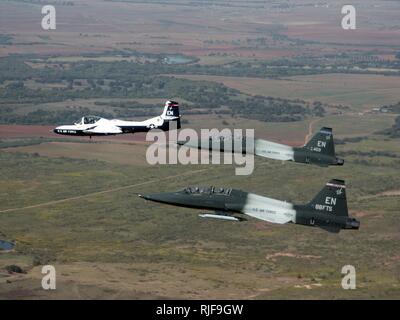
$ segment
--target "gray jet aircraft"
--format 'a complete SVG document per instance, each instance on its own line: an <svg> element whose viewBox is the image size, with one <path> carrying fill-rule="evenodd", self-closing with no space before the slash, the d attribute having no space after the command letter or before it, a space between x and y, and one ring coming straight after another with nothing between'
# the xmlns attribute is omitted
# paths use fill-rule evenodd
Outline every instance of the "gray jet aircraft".
<svg viewBox="0 0 400 320"><path fill-rule="evenodd" d="M210 137L206 140L192 141L177 141L178 144L193 148L215 150L222 152L231 152L246 153L246 144L252 144L247 146L251 151L249 152L262 157L278 160L299 162L297 163L313 164L325 167L331 165L344 165L344 160L336 157L332 130L331 128L323 127L302 147L293 147L261 139L255 139L251 140L240 137L226 136ZM235 139L241 139L241 141L235 141ZM235 148L235 144L239 146Z"/></svg>
<svg viewBox="0 0 400 320"><path fill-rule="evenodd" d="M199 216L206 218L212 218L236 221L246 220L243 215L278 224L293 223L308 226L316 226L330 232L337 233L342 229L359 229L360 222L354 218L348 216L348 212L346 196L346 186L343 180L332 179L326 185L309 203L301 205L292 204L287 202L273 199L255 194L228 188L202 187L188 187L180 191L146 195L138 195L147 200L178 206L199 209L215 210L212 214L206 213Z"/></svg>

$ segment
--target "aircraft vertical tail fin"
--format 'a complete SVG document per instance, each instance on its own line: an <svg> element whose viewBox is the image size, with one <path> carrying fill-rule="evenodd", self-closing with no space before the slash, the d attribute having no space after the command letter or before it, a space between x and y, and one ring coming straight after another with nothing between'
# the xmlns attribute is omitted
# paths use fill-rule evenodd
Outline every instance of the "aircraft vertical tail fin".
<svg viewBox="0 0 400 320"><path fill-rule="evenodd" d="M303 148L309 151L331 156L335 156L335 150L333 138L332 128L324 127L323 127L305 144Z"/></svg>
<svg viewBox="0 0 400 320"><path fill-rule="evenodd" d="M181 127L181 122L179 108L179 103L175 101L166 101L164 109L162 115L161 113L161 117L165 122L176 121L176 129L180 129Z"/></svg>
<svg viewBox="0 0 400 320"><path fill-rule="evenodd" d="M315 196L313 200L308 203L308 205L317 210L323 211L329 213L339 216L348 216L348 211L346 195L346 190L345 181L336 179L333 179L328 182L320 192Z"/></svg>

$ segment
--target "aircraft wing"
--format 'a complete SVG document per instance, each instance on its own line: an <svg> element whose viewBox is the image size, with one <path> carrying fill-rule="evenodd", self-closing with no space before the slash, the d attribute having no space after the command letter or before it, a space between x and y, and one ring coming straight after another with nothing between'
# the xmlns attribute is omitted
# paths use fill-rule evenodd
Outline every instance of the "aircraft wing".
<svg viewBox="0 0 400 320"><path fill-rule="evenodd" d="M289 222L293 220L293 216L291 212L281 212L266 210L263 211L265 212L255 212L252 210L248 210L244 209L243 213L252 217L265 221L278 224L284 224Z"/></svg>
<svg viewBox="0 0 400 320"><path fill-rule="evenodd" d="M121 128L117 126L109 124L105 125L96 125L85 130L83 131L86 133L91 134L89 133L98 134L121 134L122 132Z"/></svg>
<svg viewBox="0 0 400 320"><path fill-rule="evenodd" d="M275 210L265 209L259 210L261 209L254 210L255 208L251 206L243 208L243 204L228 204L225 206L227 210L231 210L234 212L240 212L249 216L262 220L267 221L272 223L283 224L293 221L293 213L289 210L281 210L277 209Z"/></svg>

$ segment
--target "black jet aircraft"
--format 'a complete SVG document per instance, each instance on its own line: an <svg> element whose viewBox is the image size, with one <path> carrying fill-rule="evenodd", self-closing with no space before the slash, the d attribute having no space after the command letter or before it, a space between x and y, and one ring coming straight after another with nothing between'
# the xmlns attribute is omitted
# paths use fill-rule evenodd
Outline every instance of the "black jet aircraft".
<svg viewBox="0 0 400 320"><path fill-rule="evenodd" d="M202 187L189 187L177 192L171 192L138 196L147 200L164 203L177 206L200 209L214 210L214 214L201 214L200 216L206 218L214 218L235 221L240 221L245 220L244 215L270 222L279 224L292 223L308 226L316 226L330 232L337 233L342 229L359 229L360 222L354 218L348 216L348 212L346 196L346 187L343 180L332 179L326 185L309 203L301 205L292 204L287 202L273 199L255 194L228 188Z"/></svg>
<svg viewBox="0 0 400 320"><path fill-rule="evenodd" d="M64 125L57 127L53 130L55 133L64 135L87 136L95 136L114 135L128 133L147 132L152 129L160 129L166 131L170 130L170 125L171 121L177 124L171 127L173 129L180 129L181 125L178 102L172 101L166 101L163 113L159 116L142 121L130 121L115 119L106 119L96 116L85 116L81 118L81 120L72 125Z"/></svg>
<svg viewBox="0 0 400 320"><path fill-rule="evenodd" d="M336 157L332 130L331 128L323 127L302 147L293 147L261 139L247 139L244 137L224 136L212 136L205 140L191 141L177 141L178 144L193 148L215 150L222 152L231 152L246 153L246 144L251 144L247 146L249 154L277 160L292 161L300 163L313 164L325 167L331 165L344 165L344 160ZM239 144L236 140L240 138Z"/></svg>

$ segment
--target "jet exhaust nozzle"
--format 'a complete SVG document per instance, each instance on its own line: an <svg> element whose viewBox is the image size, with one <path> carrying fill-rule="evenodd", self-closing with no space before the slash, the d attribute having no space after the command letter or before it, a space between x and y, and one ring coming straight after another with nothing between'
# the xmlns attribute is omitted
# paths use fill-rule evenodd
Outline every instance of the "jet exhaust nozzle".
<svg viewBox="0 0 400 320"><path fill-rule="evenodd" d="M344 165L344 159L336 158L336 164L340 166Z"/></svg>
<svg viewBox="0 0 400 320"><path fill-rule="evenodd" d="M358 230L360 226L360 221L357 220L353 218L351 218L346 221L346 225L345 229L354 229Z"/></svg>

